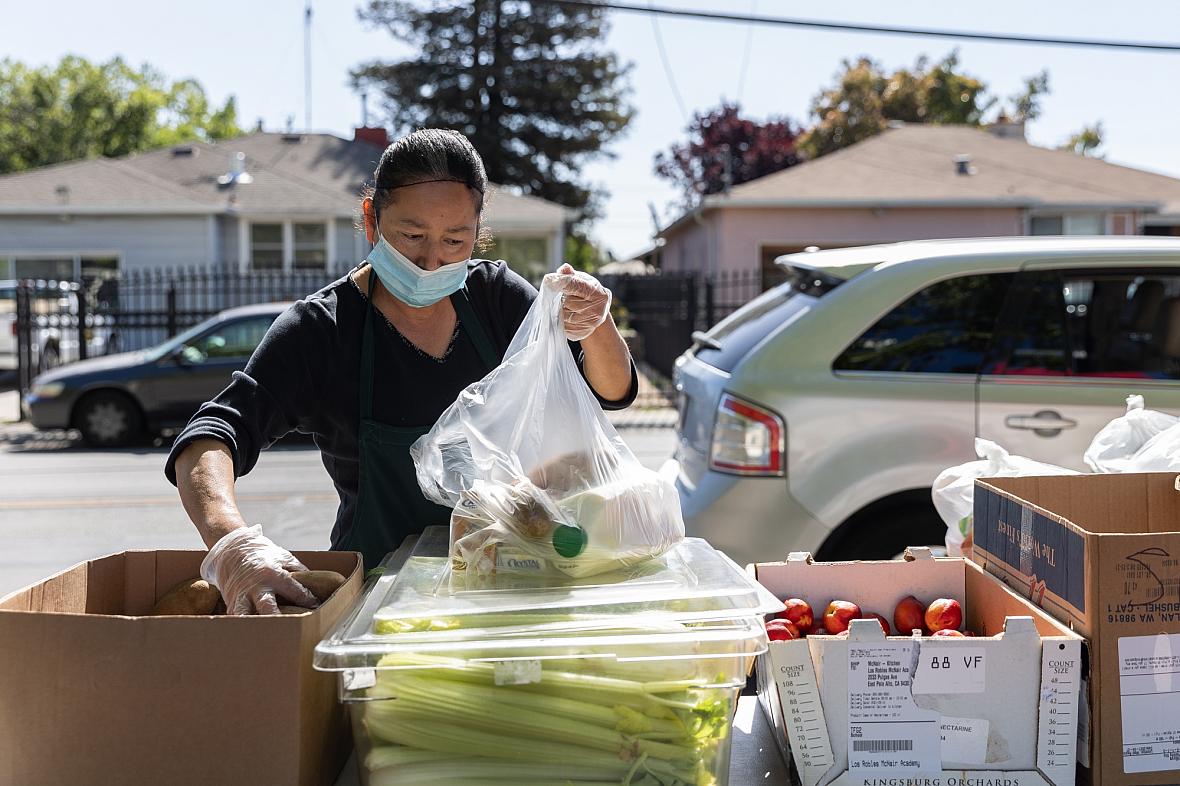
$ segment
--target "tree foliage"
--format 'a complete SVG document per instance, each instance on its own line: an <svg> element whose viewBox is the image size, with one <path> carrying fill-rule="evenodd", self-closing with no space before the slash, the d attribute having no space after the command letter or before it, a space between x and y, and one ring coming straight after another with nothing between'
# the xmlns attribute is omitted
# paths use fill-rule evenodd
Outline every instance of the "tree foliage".
<svg viewBox="0 0 1180 786"><path fill-rule="evenodd" d="M1086 126L1076 133L1070 136L1066 143L1062 145L1059 149L1071 151L1079 155L1102 158L1103 154L1098 152L1104 141L1104 131L1102 123L1099 121L1091 125Z"/></svg>
<svg viewBox="0 0 1180 786"><path fill-rule="evenodd" d="M986 86L981 80L961 72L957 52L952 52L933 64L923 55L911 69L903 68L888 74L880 64L867 57L843 62L843 70L837 75L836 84L820 92L812 101L811 112L814 124L800 141L800 148L809 157L818 157L863 140L883 131L891 120L914 123L979 125L995 99L988 98Z"/></svg>
<svg viewBox="0 0 1180 786"><path fill-rule="evenodd" d="M399 134L420 127L447 127L465 133L483 157L490 180L580 210L584 218L594 216L600 196L578 178L584 163L606 154L605 147L626 128L634 113L627 103L626 77L629 67L601 48L607 30L603 9L518 0L431 0L425 3L406 0L369 0L359 15L369 26L387 29L394 38L410 45L415 54L395 62L373 61L351 71L355 88L380 90L389 126Z"/></svg>
<svg viewBox="0 0 1180 786"><path fill-rule="evenodd" d="M119 58L96 64L71 54L53 66L33 68L9 59L0 60L0 174L96 156L115 157L182 141L222 139L242 134L236 123L236 106L232 96L220 108L212 107L200 84L191 78L172 83L149 65L137 71Z"/></svg>
<svg viewBox="0 0 1180 786"><path fill-rule="evenodd" d="M740 104L723 102L720 106L707 112L695 114L687 129L688 140L655 157L655 174L673 182L683 193L686 204L693 204L705 196L721 192L728 188L792 166L801 160L795 145L799 131L786 118L772 118L763 123L741 117Z"/></svg>

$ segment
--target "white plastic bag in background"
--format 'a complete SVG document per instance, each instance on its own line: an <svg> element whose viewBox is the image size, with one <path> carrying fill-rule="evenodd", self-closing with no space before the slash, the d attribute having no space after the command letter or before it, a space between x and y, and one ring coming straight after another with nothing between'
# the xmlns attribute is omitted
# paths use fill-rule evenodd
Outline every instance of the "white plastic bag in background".
<svg viewBox="0 0 1180 786"><path fill-rule="evenodd" d="M642 465L615 431L582 376L567 343L562 324L562 289L567 277L549 273L498 369L463 391L428 433L410 448L419 484L427 498L452 508L452 565L483 576L493 572L585 576L629 566L660 554L685 537L678 494L670 481Z"/></svg>
<svg viewBox="0 0 1180 786"><path fill-rule="evenodd" d="M1107 473L1169 471L1177 467L1169 463L1168 455L1180 455L1180 444L1170 450L1163 444L1157 443L1148 451L1148 444L1180 422L1180 418L1157 411L1145 409L1143 395L1129 395L1126 400L1127 408L1126 414L1113 420L1099 431L1084 454L1084 462L1095 473ZM1136 457L1142 449L1148 452L1142 460ZM1163 441L1167 443L1176 442L1176 436Z"/></svg>
<svg viewBox="0 0 1180 786"><path fill-rule="evenodd" d="M991 441L977 438L975 442L976 453L981 460L969 462L944 470L935 480L932 489L932 498L937 511L947 526L946 544L949 557L969 556L972 545L974 481L980 477L1002 477L1042 475L1064 475L1081 474L1072 470L1009 454L1004 448Z"/></svg>

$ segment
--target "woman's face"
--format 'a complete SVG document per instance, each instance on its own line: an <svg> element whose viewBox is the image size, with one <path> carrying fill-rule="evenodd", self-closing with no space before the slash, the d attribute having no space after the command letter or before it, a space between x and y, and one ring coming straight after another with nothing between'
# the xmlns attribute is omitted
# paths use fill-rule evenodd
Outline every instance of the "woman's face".
<svg viewBox="0 0 1180 786"><path fill-rule="evenodd" d="M448 181L423 183L397 188L392 201L380 210L379 225L381 236L420 268L429 271L446 264L464 261L472 256L478 232L478 217L472 190L462 183ZM366 200L364 205L366 234L371 244L376 242L372 200Z"/></svg>

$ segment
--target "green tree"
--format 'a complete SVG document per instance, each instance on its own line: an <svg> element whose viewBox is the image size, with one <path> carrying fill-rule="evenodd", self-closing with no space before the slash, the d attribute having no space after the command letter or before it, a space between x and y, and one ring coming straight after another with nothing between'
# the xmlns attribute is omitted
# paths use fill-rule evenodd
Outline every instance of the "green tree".
<svg viewBox="0 0 1180 786"><path fill-rule="evenodd" d="M1030 122L1040 117L1042 112L1041 99L1050 93L1048 71L1044 70L1038 74L1025 79L1022 91L1010 97L1012 107L1011 118L1018 122Z"/></svg>
<svg viewBox="0 0 1180 786"><path fill-rule="evenodd" d="M1103 154L1097 152L1104 142L1104 131L1102 123L1099 121L1093 124L1085 126L1078 132L1072 135L1059 149L1071 151L1079 155L1102 158Z"/></svg>
<svg viewBox="0 0 1180 786"><path fill-rule="evenodd" d="M978 125L995 100L988 97L986 85L980 80L960 71L957 52L952 52L933 64L925 57L919 58L913 68L887 73L880 64L867 57L844 62L835 85L820 92L812 101L811 112L815 124L800 140L800 149L809 157L818 157L868 138L884 130L890 121L917 123Z"/></svg>
<svg viewBox="0 0 1180 786"><path fill-rule="evenodd" d="M590 273L594 273L598 268L607 263L613 261L613 256L608 250L604 250L599 247L582 231L575 229L568 233L565 242L563 260L576 269Z"/></svg>
<svg viewBox="0 0 1180 786"><path fill-rule="evenodd" d="M201 86L192 79L170 84L162 74L148 66L136 71L119 58L96 64L76 56L67 56L54 66L32 68L11 59L0 60L0 174L96 156L115 157L184 140L213 140L239 135L234 99L230 97L220 109L211 108Z"/></svg>
<svg viewBox="0 0 1180 786"><path fill-rule="evenodd" d="M605 147L626 128L633 115L625 82L630 66L621 64L614 54L601 50L607 27L603 9L523 0L431 0L427 3L404 0L370 0L358 14L372 28L384 28L396 39L410 45L416 53L398 62L375 61L359 65L351 74L355 88L379 90L389 127L399 134L420 127L447 127L466 134L483 158L490 180L577 209L584 219L595 216L602 195L578 179L583 164L607 153Z"/></svg>

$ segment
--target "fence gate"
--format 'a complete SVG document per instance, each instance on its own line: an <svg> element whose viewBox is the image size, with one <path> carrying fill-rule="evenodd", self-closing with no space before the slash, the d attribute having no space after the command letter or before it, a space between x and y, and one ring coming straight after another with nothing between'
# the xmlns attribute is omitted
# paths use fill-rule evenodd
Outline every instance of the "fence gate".
<svg viewBox="0 0 1180 786"><path fill-rule="evenodd" d="M89 312L86 298L80 296L80 286L74 282L21 280L17 282L15 292L15 329L18 391L22 395L29 390L35 377L62 364L88 358L94 340L94 319Z"/></svg>

